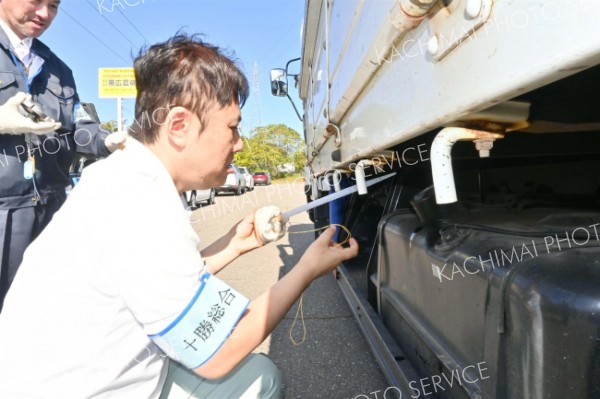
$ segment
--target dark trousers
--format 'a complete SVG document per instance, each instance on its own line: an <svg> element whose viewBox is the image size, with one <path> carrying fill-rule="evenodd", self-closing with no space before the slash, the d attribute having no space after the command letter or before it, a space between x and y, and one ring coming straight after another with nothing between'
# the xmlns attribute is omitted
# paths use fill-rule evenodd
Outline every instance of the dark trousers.
<svg viewBox="0 0 600 399"><path fill-rule="evenodd" d="M28 246L41 232L48 224L54 214L64 202L67 196L61 196L50 198L46 204L39 204L33 207L20 208L14 209L0 209L0 257L1 261L0 270L0 311L1 311L5 296L13 280L22 261L24 252Z"/></svg>

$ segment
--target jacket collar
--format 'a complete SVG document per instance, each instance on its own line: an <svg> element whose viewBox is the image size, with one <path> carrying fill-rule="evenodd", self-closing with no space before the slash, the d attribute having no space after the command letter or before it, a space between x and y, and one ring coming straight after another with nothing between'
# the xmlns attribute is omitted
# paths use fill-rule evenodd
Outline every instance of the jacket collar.
<svg viewBox="0 0 600 399"><path fill-rule="evenodd" d="M47 47L44 43L37 39L34 39L32 45L31 50L36 54L41 57L45 59L48 59L51 55L51 51L48 46Z"/></svg>
<svg viewBox="0 0 600 399"><path fill-rule="evenodd" d="M36 54L41 57L47 59L50 57L51 53L50 49L43 43L39 39L34 39L32 44L31 49ZM3 29L0 29L0 44L6 51L10 51L10 41L6 33Z"/></svg>
<svg viewBox="0 0 600 399"><path fill-rule="evenodd" d="M10 48L10 41L6 33L3 29L0 29L0 44L5 50L9 50Z"/></svg>
<svg viewBox="0 0 600 399"><path fill-rule="evenodd" d="M20 45L25 45L28 51L30 50L33 40L32 38L26 38L22 40L16 34L10 27L6 22L0 19L0 26L6 35L12 45L12 47L16 48Z"/></svg>

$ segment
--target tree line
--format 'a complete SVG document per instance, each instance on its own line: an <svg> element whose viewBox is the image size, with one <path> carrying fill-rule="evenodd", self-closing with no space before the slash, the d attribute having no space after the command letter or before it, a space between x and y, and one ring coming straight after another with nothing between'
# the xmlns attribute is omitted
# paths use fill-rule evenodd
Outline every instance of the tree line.
<svg viewBox="0 0 600 399"><path fill-rule="evenodd" d="M265 126L261 126L254 128L250 134L242 136L244 147L243 151L235 154L234 161L237 165L247 167L251 172L262 171L267 171L273 176L279 177L289 174L278 167L283 165L290 164L295 167L296 172L301 172L306 162L306 147L303 139L299 133L293 129L283 124L272 124Z"/></svg>

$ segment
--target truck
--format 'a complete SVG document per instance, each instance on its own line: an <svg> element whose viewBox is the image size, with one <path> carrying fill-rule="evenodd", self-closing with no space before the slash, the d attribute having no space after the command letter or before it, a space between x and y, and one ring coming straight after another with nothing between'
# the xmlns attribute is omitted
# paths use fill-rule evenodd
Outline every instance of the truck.
<svg viewBox="0 0 600 399"><path fill-rule="evenodd" d="M271 93L300 103L307 151L306 164L307 201L312 201L354 184L359 192L311 210L310 215L317 228L331 224L345 225L360 244L359 256L337 267L338 283L391 388L385 397L422 398L600 398L600 0L307 0L305 9L301 57L271 71ZM388 179L367 188L364 182L387 175ZM347 234L340 230L336 239L343 242ZM295 84L299 98L289 96ZM291 73L293 63L299 64L298 73Z"/></svg>

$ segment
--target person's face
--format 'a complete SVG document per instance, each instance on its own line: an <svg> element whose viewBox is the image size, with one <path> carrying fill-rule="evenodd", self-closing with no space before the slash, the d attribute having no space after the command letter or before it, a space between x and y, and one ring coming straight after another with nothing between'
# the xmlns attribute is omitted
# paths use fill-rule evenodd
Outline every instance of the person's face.
<svg viewBox="0 0 600 399"><path fill-rule="evenodd" d="M188 189L207 189L221 186L225 181L229 164L233 162L233 154L243 149L243 143L237 130L241 119L240 106L236 103L220 108L215 108L211 110L202 131L191 138L185 157L186 161L184 166L187 170L189 184Z"/></svg>
<svg viewBox="0 0 600 399"><path fill-rule="evenodd" d="M60 0L0 0L0 16L12 29L21 40L27 37L35 38L39 37L51 24L57 14Z"/></svg>

